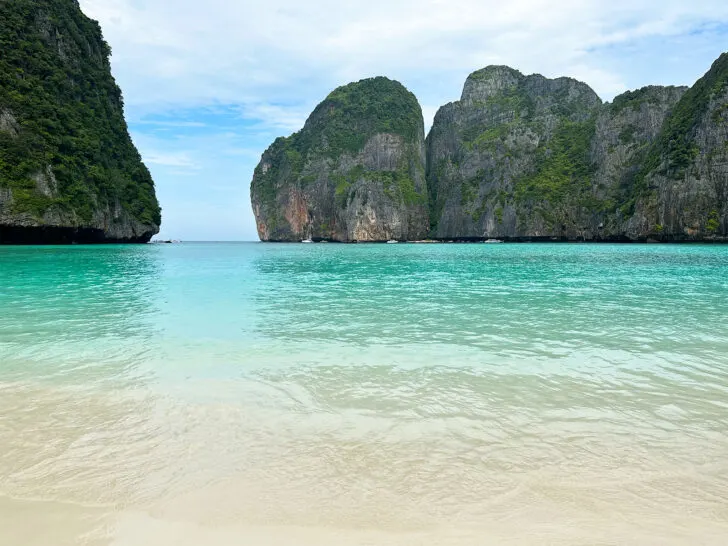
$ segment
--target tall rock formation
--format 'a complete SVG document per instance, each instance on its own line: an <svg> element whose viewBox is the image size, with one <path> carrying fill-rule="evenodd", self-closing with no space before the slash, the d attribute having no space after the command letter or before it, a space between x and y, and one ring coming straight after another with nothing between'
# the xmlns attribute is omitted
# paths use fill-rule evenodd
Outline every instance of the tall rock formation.
<svg viewBox="0 0 728 546"><path fill-rule="evenodd" d="M605 238L620 239L639 238L644 235L633 231L628 226L633 215L636 196L635 181L643 168L647 155L660 133L667 117L688 88L682 87L666 87L650 86L631 92L627 92L615 98L611 104L604 105L597 118L595 135L591 145L590 160L593 165L591 179L598 208L593 216L594 220L585 232L588 238Z"/></svg>
<svg viewBox="0 0 728 546"><path fill-rule="evenodd" d="M433 235L437 238L478 239L485 237L544 237L554 235L577 235L588 215L585 209L592 196L588 181L589 169L589 146L595 132L596 119L602 101L587 85L569 78L550 80L539 75L525 76L509 67L491 66L471 74L465 84L461 100L442 107L436 115L428 140L428 183L431 195Z"/></svg>
<svg viewBox="0 0 728 546"><path fill-rule="evenodd" d="M286 139L278 139L265 153L256 170L251 192L261 240L297 241L308 237L341 241L432 238L447 240L480 240L490 238L513 240L668 241L728 241L728 54L723 54L692 88L651 86L617 96L611 103L604 103L588 85L569 78L549 79L539 75L526 76L506 66L489 66L468 76L460 100L440 107L426 141L426 157L423 161L421 112L415 98L398 83L376 77L335 90L312 114L302 131Z"/></svg>
<svg viewBox="0 0 728 546"><path fill-rule="evenodd" d="M708 73L691 88L651 86L616 97L612 103L603 104L587 85L567 78L550 80L538 75L524 76L511 68L495 66L475 72L467 79L461 100L439 109L427 141L427 175L430 194L432 236L443 239L480 239L489 237L519 240L661 240L666 241L727 240L728 188L728 54L721 55Z"/></svg>
<svg viewBox="0 0 728 546"><path fill-rule="evenodd" d="M99 25L81 12L77 0L0 0L0 243L147 242L159 229L161 217L152 179L129 136L123 114L123 103L120 91L111 75L109 62L110 48L103 39Z"/></svg>
<svg viewBox="0 0 728 546"><path fill-rule="evenodd" d="M634 202L634 213L627 223L625 231L630 238L642 238L647 232L665 240L728 240L728 53L724 53L715 62L707 73L682 95L651 145L632 184L632 198L622 206L629 212Z"/></svg>
<svg viewBox="0 0 728 546"><path fill-rule="evenodd" d="M411 240L424 237L429 229L425 167L424 126L420 107L415 96L399 83L379 76L344 86L334 91L314 110L301 131L287 138L278 138L265 152L255 171L251 187L251 198L260 238L264 241L299 241L307 238L346 242L361 241Z"/></svg>

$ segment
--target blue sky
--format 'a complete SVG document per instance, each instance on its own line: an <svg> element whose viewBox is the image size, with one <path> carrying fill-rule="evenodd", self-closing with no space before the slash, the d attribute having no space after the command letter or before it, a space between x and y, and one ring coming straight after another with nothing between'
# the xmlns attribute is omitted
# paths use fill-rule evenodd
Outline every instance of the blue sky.
<svg viewBox="0 0 728 546"><path fill-rule="evenodd" d="M164 214L160 237L187 240L258 240L248 194L252 173L263 151L275 138L299 130L311 110L336 86L379 74L401 81L419 97L428 129L438 106L458 99L467 74L490 64L507 64L526 73L575 77L591 85L605 101L619 93L650 84L690 85L706 71L715 58L728 49L728 3L723 0L559 0L357 0L276 0L232 2L225 0L79 0L84 13L98 20L112 49L112 69L125 97L126 115L133 138L154 178Z"/></svg>

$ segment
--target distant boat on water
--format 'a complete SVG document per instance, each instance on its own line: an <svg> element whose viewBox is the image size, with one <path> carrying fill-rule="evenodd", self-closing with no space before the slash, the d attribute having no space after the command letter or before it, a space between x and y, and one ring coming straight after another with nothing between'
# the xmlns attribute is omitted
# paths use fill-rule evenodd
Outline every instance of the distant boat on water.
<svg viewBox="0 0 728 546"><path fill-rule="evenodd" d="M494 239L489 239L483 242L486 244L496 244L503 243L503 241L502 240Z"/></svg>
<svg viewBox="0 0 728 546"><path fill-rule="evenodd" d="M315 242L310 238L309 238L302 240L301 243L311 243Z"/></svg>
<svg viewBox="0 0 728 546"><path fill-rule="evenodd" d="M399 242L396 240L389 240L388 239L387 244L396 244Z"/></svg>

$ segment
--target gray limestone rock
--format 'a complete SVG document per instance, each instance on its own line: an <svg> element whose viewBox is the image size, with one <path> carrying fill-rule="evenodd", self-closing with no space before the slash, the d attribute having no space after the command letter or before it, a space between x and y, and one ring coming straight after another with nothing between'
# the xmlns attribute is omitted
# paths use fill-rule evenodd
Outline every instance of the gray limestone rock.
<svg viewBox="0 0 728 546"><path fill-rule="evenodd" d="M420 107L415 97L400 84L385 78L372 78L338 88L317 107L301 131L288 138L280 138L264 153L251 185L251 198L261 241L299 241L307 238L345 242L360 241L412 240L424 237L428 229L428 219L423 120Z"/></svg>
<svg viewBox="0 0 728 546"><path fill-rule="evenodd" d="M460 100L439 108L423 149L420 110L415 98L397 83L377 77L337 89L314 111L302 131L286 139L279 139L263 154L250 190L261 239L287 241L309 238L341 241L433 238L445 240L479 240L491 238L514 240L656 241L728 241L728 53L717 59L710 71L691 88L650 86L621 95L604 104L590 87L574 79L527 76L506 66L489 66L468 76Z"/></svg>

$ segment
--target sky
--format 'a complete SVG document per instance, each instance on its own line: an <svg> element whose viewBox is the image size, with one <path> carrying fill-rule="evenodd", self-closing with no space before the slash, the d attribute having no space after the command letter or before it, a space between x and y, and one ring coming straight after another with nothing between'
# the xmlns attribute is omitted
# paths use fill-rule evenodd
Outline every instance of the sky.
<svg viewBox="0 0 728 546"><path fill-rule="evenodd" d="M163 223L159 238L187 240L258 240L248 192L259 156L275 138L299 130L314 107L336 86L379 74L400 81L419 98L428 130L438 107L459 98L466 75L489 64L506 64L526 74L539 73L549 77L570 76L588 83L606 102L624 91L648 85L692 85L728 47L728 3L724 0L387 0L204 0L79 0L84 13L99 21L112 50L112 71L124 94L126 118L134 141L153 176L163 211Z"/></svg>

